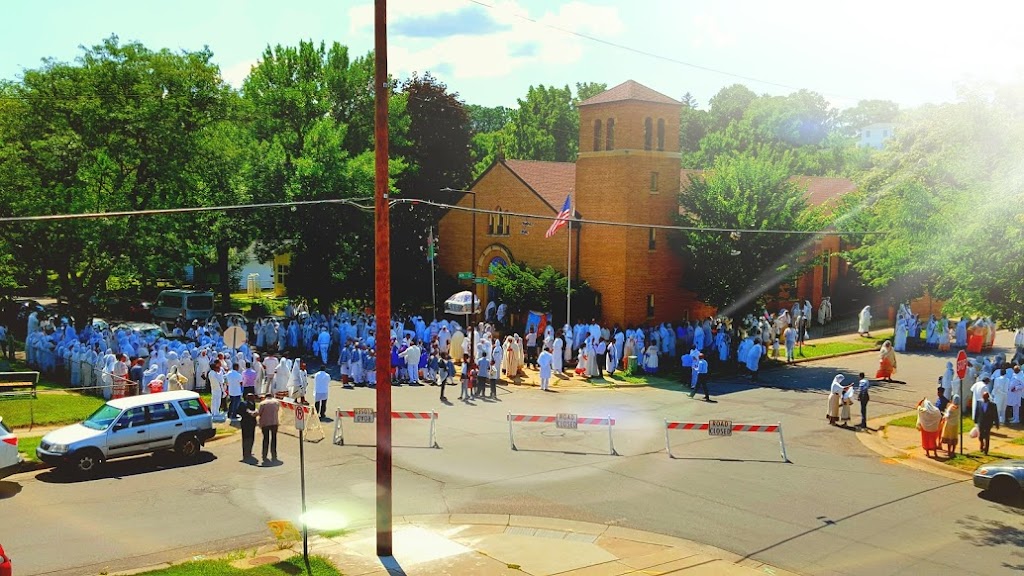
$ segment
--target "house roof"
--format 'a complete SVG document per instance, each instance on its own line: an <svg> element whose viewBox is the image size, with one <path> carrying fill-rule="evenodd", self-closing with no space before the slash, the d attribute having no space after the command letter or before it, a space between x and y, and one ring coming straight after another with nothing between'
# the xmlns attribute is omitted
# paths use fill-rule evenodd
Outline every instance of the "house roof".
<svg viewBox="0 0 1024 576"><path fill-rule="evenodd" d="M853 181L843 178L808 176L795 176L790 178L801 187L806 188L808 196L808 205L813 206L819 206L833 201L848 193L855 191L857 187Z"/></svg>
<svg viewBox="0 0 1024 576"><path fill-rule="evenodd" d="M504 165L548 204L556 214L563 205L566 197L572 192L575 186L576 168L575 163L567 162L537 161L529 160L504 160Z"/></svg>
<svg viewBox="0 0 1024 576"><path fill-rule="evenodd" d="M846 194L856 190L856 184L851 180L844 178L809 176L798 175L789 178L801 188L806 189L808 206L819 206L833 201ZM689 175L698 176L702 175L704 171L693 169L680 169L680 183L681 187L689 184Z"/></svg>
<svg viewBox="0 0 1024 576"><path fill-rule="evenodd" d="M682 106L680 102L632 80L627 81L592 97L580 103L579 106L583 106L629 100L634 100Z"/></svg>

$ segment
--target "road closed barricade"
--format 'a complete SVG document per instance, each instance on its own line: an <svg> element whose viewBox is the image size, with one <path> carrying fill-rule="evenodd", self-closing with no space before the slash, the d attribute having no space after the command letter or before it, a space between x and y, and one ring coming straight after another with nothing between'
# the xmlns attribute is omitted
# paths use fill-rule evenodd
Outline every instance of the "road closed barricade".
<svg viewBox="0 0 1024 576"><path fill-rule="evenodd" d="M781 421L774 425L752 424L735 424L729 420L711 420L707 422L685 422L665 420L665 435L666 449L670 458L676 458L672 451L670 431L685 431L704 432L711 437L730 437L734 432L751 433L777 433L779 441L782 462L789 462L786 451Z"/></svg>
<svg viewBox="0 0 1024 576"><path fill-rule="evenodd" d="M376 420L377 414L373 408L355 408L351 410L337 409L336 415L333 441L335 445L344 446L345 444L343 419L348 418L352 419L352 426L369 428L368 432L375 438L376 430L374 425ZM429 435L427 448L439 448L436 439L436 425L438 414L434 411L422 412L400 411L391 411L391 420L416 421L429 421ZM350 443L350 445L365 446L372 446L376 443ZM401 445L393 442L392 446L401 447Z"/></svg>
<svg viewBox="0 0 1024 576"><path fill-rule="evenodd" d="M535 415L513 414L509 412L507 416L509 432L510 448L515 451L520 450L515 441L514 428L514 423L529 424L554 424L556 431L561 431L561 435L570 434L576 431L580 431L579 426L598 426L607 427L608 455L617 455L613 442L613 428L616 420L610 416L602 417L581 417L574 413L559 413L555 415ZM546 430L542 428L541 435L551 430L547 425ZM537 449L554 448L549 445ZM585 436L586 432L579 435Z"/></svg>

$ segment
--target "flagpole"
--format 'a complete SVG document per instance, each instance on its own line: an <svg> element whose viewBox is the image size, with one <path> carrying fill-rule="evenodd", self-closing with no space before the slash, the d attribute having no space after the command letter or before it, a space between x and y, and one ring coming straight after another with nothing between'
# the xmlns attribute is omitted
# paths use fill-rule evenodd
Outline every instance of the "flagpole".
<svg viewBox="0 0 1024 576"><path fill-rule="evenodd" d="M430 259L432 286L432 310L433 318L436 322L437 315L436 314L436 292L435 269L435 261L436 255L434 249L434 244L435 240L432 233L432 225L428 234L429 247L428 247Z"/></svg>
<svg viewBox="0 0 1024 576"><path fill-rule="evenodd" d="M568 240L567 275L567 290L566 303L567 309L566 324L571 325L571 287L572 265L572 217L574 213L573 202L570 199L570 211L568 225Z"/></svg>

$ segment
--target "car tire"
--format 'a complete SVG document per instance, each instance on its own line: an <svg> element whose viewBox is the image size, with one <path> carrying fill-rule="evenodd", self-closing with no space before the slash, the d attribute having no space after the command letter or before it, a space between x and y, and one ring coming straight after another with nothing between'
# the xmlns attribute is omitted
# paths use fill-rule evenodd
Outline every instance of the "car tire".
<svg viewBox="0 0 1024 576"><path fill-rule="evenodd" d="M989 489L994 495L1010 499L1020 498L1022 494L1021 488L1015 479L1007 476L998 476L992 479Z"/></svg>
<svg viewBox="0 0 1024 576"><path fill-rule="evenodd" d="M188 434L179 437L175 444L175 452L182 459L191 461L197 459L201 451L202 446L196 435Z"/></svg>
<svg viewBox="0 0 1024 576"><path fill-rule="evenodd" d="M105 461L103 454L97 449L88 448L74 452L69 460L68 469L76 476L86 478L94 476Z"/></svg>

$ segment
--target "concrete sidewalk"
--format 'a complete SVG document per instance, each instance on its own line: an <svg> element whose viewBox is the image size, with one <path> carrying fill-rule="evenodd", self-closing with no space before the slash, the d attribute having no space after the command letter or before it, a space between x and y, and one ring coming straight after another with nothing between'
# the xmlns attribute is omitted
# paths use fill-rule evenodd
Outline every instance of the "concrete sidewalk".
<svg viewBox="0 0 1024 576"><path fill-rule="evenodd" d="M375 527L369 527L335 538L313 537L310 543L310 553L328 558L347 576L381 576L397 574L451 576L521 574L536 576L611 576L629 574L743 575L752 576L759 573L786 575L791 573L719 549L672 537L615 526L528 516L479 514L452 514L399 517L395 519L393 539L394 558L381 559L376 556Z"/></svg>
<svg viewBox="0 0 1024 576"><path fill-rule="evenodd" d="M859 430L857 436L863 445L885 457L891 461L952 479L961 479L972 476L973 472L946 464L945 450L940 448L938 458L927 456L922 448L920 434L918 430L901 426L892 426L887 423L904 416L915 415L914 411L868 420L868 430ZM1024 445L1012 443L1024 436L1024 425L1003 425L1000 429L992 431L989 454L1002 454L1024 460ZM978 440L970 438L966 430L963 435L965 454L976 452L979 448ZM961 451L958 446L957 455Z"/></svg>

